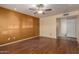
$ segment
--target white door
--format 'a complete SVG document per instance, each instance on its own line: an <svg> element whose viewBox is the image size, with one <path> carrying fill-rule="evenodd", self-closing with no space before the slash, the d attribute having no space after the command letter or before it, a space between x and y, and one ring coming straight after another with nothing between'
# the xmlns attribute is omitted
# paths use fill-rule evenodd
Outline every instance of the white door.
<svg viewBox="0 0 79 59"><path fill-rule="evenodd" d="M61 37L65 37L66 33L66 32L67 24L66 26L67 22L66 24L66 19L60 19L58 26L58 36Z"/></svg>
<svg viewBox="0 0 79 59"><path fill-rule="evenodd" d="M66 36L69 37L76 37L76 31L75 33L76 28L75 25L76 27L75 23L75 19L68 19L67 22L67 31Z"/></svg>

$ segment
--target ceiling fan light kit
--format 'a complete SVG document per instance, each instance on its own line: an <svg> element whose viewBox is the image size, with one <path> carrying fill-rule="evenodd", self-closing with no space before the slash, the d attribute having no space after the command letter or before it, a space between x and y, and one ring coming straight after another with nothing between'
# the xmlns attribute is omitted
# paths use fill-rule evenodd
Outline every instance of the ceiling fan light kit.
<svg viewBox="0 0 79 59"><path fill-rule="evenodd" d="M44 9L46 8L43 8L47 6L43 4L38 4L34 5L36 7L34 8L29 8L30 11L34 12L34 14L45 14L45 12L53 10L51 9Z"/></svg>
<svg viewBox="0 0 79 59"><path fill-rule="evenodd" d="M38 12L38 14L42 14L43 12L44 11L40 10L36 12Z"/></svg>

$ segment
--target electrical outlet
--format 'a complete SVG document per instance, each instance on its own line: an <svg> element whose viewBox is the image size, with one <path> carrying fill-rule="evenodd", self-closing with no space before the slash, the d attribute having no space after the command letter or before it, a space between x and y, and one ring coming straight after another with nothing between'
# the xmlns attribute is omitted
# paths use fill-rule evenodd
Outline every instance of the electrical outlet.
<svg viewBox="0 0 79 59"><path fill-rule="evenodd" d="M9 36L8 40L12 39L10 38Z"/></svg>

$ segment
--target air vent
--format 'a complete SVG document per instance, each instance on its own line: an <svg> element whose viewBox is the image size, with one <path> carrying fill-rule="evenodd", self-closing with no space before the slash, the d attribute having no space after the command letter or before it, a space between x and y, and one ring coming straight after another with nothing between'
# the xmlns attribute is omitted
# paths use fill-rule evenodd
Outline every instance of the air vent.
<svg viewBox="0 0 79 59"><path fill-rule="evenodd" d="M63 16L68 16L69 14L68 13L64 13Z"/></svg>

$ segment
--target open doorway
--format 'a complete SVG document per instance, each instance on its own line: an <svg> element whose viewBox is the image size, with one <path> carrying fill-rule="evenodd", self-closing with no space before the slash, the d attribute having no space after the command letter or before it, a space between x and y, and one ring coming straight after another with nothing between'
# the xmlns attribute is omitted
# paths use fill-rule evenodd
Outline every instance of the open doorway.
<svg viewBox="0 0 79 59"><path fill-rule="evenodd" d="M62 38L69 40L76 40L76 21L77 17L75 16L67 16L69 17L65 17L57 18L57 38L59 38L64 39Z"/></svg>

